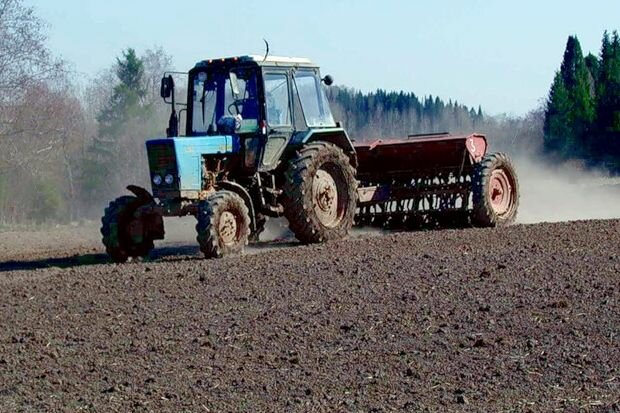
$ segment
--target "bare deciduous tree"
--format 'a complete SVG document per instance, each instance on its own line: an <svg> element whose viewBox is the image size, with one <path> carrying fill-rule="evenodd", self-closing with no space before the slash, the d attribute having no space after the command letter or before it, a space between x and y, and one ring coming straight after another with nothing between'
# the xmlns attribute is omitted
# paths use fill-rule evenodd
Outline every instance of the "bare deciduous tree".
<svg viewBox="0 0 620 413"><path fill-rule="evenodd" d="M34 14L33 9L23 5L21 0L0 0L0 100L10 100L20 93L28 82L37 81L54 77L62 70L63 64L59 61L54 61L45 43L47 39L45 32L45 23Z"/></svg>
<svg viewBox="0 0 620 413"><path fill-rule="evenodd" d="M36 16L31 8L24 6L21 0L0 0L0 222L17 221L29 216L30 210L48 205L41 194L51 194L53 203L58 204L66 191L67 174L73 173L64 164L78 137L76 132L79 122L75 122L76 113L82 110L73 96L63 62L54 59L46 44L45 23Z"/></svg>
<svg viewBox="0 0 620 413"><path fill-rule="evenodd" d="M160 80L164 72L167 71L173 70L172 59L170 55L166 54L164 50L160 47L154 47L156 48L146 50L141 58L144 64L144 79L147 103L159 102L160 96Z"/></svg>

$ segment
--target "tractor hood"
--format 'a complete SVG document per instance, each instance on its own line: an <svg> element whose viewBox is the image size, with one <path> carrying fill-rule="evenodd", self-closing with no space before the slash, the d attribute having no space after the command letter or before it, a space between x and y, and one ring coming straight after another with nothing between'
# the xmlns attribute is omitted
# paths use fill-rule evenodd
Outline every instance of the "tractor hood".
<svg viewBox="0 0 620 413"><path fill-rule="evenodd" d="M154 196L158 198L183 195L180 193L200 191L202 182L202 156L207 155L222 155L236 153L240 150L240 141L237 135L218 135L214 136L188 137L159 138L146 141L151 181Z"/></svg>

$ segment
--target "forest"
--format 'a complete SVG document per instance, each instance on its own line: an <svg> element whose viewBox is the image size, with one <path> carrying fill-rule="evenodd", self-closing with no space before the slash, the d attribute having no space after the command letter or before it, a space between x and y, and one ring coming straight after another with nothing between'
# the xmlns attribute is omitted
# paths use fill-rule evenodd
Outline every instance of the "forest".
<svg viewBox="0 0 620 413"><path fill-rule="evenodd" d="M556 72L545 109L544 132L544 147L547 152L562 158L574 158L581 159L592 165L601 165L615 171L620 170L620 40L617 30L611 34L604 32L599 56L589 53L585 58L577 36L569 36L560 69Z"/></svg>
<svg viewBox="0 0 620 413"><path fill-rule="evenodd" d="M159 98L159 82L164 71L174 69L173 60L161 47L139 53L129 46L94 78L77 75L68 63L58 58L48 47L45 23L20 0L3 0L0 4L0 175L0 228L23 224L66 223L98 218L109 200L121 194L128 182L149 187L148 170L144 146L145 139L165 135L170 108ZM416 96L413 92L379 90L367 93L343 85L328 87L327 92L336 119L341 121L354 139L360 140L420 133L449 131L455 133L478 131L488 135L492 149L529 154L545 153L557 157L588 159L612 165L612 160L620 159L620 146L616 140L620 122L618 107L618 34L605 34L601 56L583 56L576 37L570 37L565 60L557 74L546 104L521 117L489 116L480 105L469 107L459 102L434 96Z"/></svg>

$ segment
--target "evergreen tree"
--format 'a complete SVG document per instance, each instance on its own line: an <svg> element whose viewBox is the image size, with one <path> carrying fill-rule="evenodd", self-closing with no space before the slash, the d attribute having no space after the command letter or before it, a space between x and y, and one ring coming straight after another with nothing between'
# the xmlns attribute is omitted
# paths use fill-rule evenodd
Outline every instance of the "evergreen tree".
<svg viewBox="0 0 620 413"><path fill-rule="evenodd" d="M144 65L141 59L137 57L135 50L129 47L123 54L123 59L117 58L116 74L120 83L114 87L113 93L110 100L98 116L98 120L100 124L100 133L105 136L114 135L117 131L119 126L128 119L139 115L142 100L146 93L144 86Z"/></svg>
<svg viewBox="0 0 620 413"><path fill-rule="evenodd" d="M596 96L596 92L600 69L600 62L597 56L589 52L585 59L585 63L589 73L589 77L591 85L591 95Z"/></svg>
<svg viewBox="0 0 620 413"><path fill-rule="evenodd" d="M476 111L452 101L447 104L439 97L430 96L420 99L414 93L401 91L397 92L389 92L381 89L367 94L345 88L331 87L326 90L327 96L340 121L344 122L351 136L357 139L376 138L380 136L402 136L413 133L426 133L444 131L463 132L472 132L483 119L481 106Z"/></svg>
<svg viewBox="0 0 620 413"><path fill-rule="evenodd" d="M568 146L567 149L573 151L577 156L582 155L589 146L587 140L589 131L595 118L595 101L590 76L578 39L574 35L574 62L570 64L572 72L566 75L571 83L566 82L573 107L572 105L570 122L571 122L575 140L578 147L572 147Z"/></svg>
<svg viewBox="0 0 620 413"><path fill-rule="evenodd" d="M134 49L128 48L116 62L115 72L119 83L114 87L109 100L101 110L97 117L98 125L98 133L88 150L89 154L82 167L83 185L84 192L95 199L103 192L105 187L122 187L127 180L136 181L139 171L134 171L136 164L133 160L140 150L143 144L135 132L141 122L145 122L152 114L151 105L145 104L144 99L146 94L144 78L144 63L136 54Z"/></svg>
<svg viewBox="0 0 620 413"><path fill-rule="evenodd" d="M129 47L127 51L123 52L123 60L117 57L117 68L116 72L122 86L140 98L144 96L145 94L143 78L144 74L144 64L142 59L138 58L134 49Z"/></svg>
<svg viewBox="0 0 620 413"><path fill-rule="evenodd" d="M558 152L564 148L567 137L572 136L570 128L570 116L571 104L568 91L564 82L564 78L560 72L556 72L547 102L544 125L544 141L545 149L551 152Z"/></svg>
<svg viewBox="0 0 620 413"><path fill-rule="evenodd" d="M582 50L579 42L576 36L569 36L566 46L560 70L565 85L568 90L575 88L577 82L577 77L578 67L583 58Z"/></svg>
<svg viewBox="0 0 620 413"><path fill-rule="evenodd" d="M605 140L617 138L617 134L620 133L620 43L618 32L614 32L611 40L607 32L606 32L603 38L601 53L601 58L597 92L598 92L597 121L599 132L605 136Z"/></svg>
<svg viewBox="0 0 620 413"><path fill-rule="evenodd" d="M592 86L592 80L585 61L580 44L576 36L569 36L559 74L561 79L555 78L550 95L546 113L545 130L548 143L547 148L553 150L560 150L565 156L585 156L590 146L588 141L589 133L595 118L595 105L594 90ZM567 100L563 99L566 91Z"/></svg>

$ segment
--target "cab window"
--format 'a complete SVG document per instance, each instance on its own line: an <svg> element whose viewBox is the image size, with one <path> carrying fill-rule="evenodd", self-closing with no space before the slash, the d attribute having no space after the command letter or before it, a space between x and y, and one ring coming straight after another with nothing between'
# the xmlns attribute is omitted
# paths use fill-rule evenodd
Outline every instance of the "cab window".
<svg viewBox="0 0 620 413"><path fill-rule="evenodd" d="M267 73L264 75L265 95L267 121L270 127L286 127L291 126L291 116L289 96L288 79L286 74L282 73Z"/></svg>
<svg viewBox="0 0 620 413"><path fill-rule="evenodd" d="M294 80L307 124L310 127L326 127L335 126L335 122L332 116L326 96L322 87L320 79L314 71L308 70L299 70L294 75Z"/></svg>

